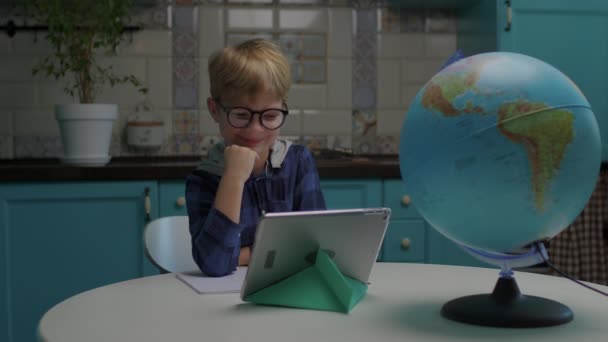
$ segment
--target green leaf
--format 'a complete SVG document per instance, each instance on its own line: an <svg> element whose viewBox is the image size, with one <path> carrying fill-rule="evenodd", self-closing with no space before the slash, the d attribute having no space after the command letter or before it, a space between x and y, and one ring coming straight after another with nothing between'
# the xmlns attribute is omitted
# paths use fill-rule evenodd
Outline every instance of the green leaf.
<svg viewBox="0 0 608 342"><path fill-rule="evenodd" d="M71 96L78 94L81 102L94 102L94 95L107 83L112 87L119 84L128 83L142 90L140 81L134 75L117 76L113 74L111 65L107 70L98 65L95 56L95 51L104 51L111 55L115 55L117 46L124 41L123 24L130 20L129 12L133 4L133 0L20 0L26 12L38 22L47 24L48 28L45 38L52 46L52 53L31 69L33 74L42 74L48 78L65 79L66 85L64 91Z"/></svg>

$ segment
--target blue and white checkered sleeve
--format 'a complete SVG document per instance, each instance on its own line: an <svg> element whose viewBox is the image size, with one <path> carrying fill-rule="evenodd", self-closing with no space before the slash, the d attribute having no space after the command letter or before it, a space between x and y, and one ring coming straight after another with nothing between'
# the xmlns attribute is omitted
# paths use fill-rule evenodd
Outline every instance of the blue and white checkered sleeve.
<svg viewBox="0 0 608 342"><path fill-rule="evenodd" d="M294 202L293 211L319 210L325 210L326 206L323 194L320 185L319 177L315 161L311 154L306 148L302 148L301 152L298 156L297 162L296 173L294 176L297 180L296 186L294 192Z"/></svg>
<svg viewBox="0 0 608 342"><path fill-rule="evenodd" d="M219 180L208 174L197 175L191 173L186 182L186 196L192 245L192 252L193 258L203 273L210 276L222 276L232 273L237 267L240 250L240 234L243 229L242 225L233 222L222 213L214 208L213 204Z"/></svg>

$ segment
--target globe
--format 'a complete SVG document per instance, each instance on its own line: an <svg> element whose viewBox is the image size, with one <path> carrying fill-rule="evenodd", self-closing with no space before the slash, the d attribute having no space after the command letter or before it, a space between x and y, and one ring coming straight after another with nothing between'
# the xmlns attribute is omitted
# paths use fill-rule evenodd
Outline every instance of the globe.
<svg viewBox="0 0 608 342"><path fill-rule="evenodd" d="M582 211L595 187L601 164L601 146L598 125L587 99L570 79L554 67L538 59L517 53L493 52L463 58L442 69L423 86L410 105L401 130L399 159L403 181L415 207L431 226L451 240L474 249L498 253L513 253L536 241L550 239L568 226Z"/></svg>

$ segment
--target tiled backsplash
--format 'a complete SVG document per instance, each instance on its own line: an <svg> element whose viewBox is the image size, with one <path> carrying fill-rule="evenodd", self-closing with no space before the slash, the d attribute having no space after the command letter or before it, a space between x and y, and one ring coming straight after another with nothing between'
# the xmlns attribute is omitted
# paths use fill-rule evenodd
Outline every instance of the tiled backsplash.
<svg viewBox="0 0 608 342"><path fill-rule="evenodd" d="M104 89L96 102L118 103L121 115L114 125L111 149L112 156L159 155L167 156L205 154L210 144L218 140L218 131L205 106L209 91L207 64L210 55L219 48L254 37L263 37L274 40L291 61L293 85L288 98L290 114L280 133L314 148L352 149L355 153L394 154L398 152L399 133L407 107L419 89L456 49L455 17L450 11L386 8L383 1L363 0L346 0L322 1L312 0L200 1L176 0L139 11L133 21L144 28L134 34L120 47L118 56L104 61L113 64L117 72L132 73L144 81L150 90L146 96L127 86ZM41 34L18 32L12 39L0 31L0 155L1 159L55 157L62 154L58 126L54 118L53 104L74 101L62 92L63 83L32 76L31 69L51 49ZM165 138L162 149L139 151L126 143L126 124L143 102L151 109L147 113L163 120L165 129Z"/></svg>

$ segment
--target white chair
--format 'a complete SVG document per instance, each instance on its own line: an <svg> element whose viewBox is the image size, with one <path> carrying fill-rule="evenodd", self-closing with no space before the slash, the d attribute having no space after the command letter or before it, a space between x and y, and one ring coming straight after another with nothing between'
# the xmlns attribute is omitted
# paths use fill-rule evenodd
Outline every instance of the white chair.
<svg viewBox="0 0 608 342"><path fill-rule="evenodd" d="M191 237L189 231L189 225L188 216L171 216L157 219L147 224L143 232L146 257L163 273L184 272L198 271L199 269L192 257L191 246Z"/></svg>

